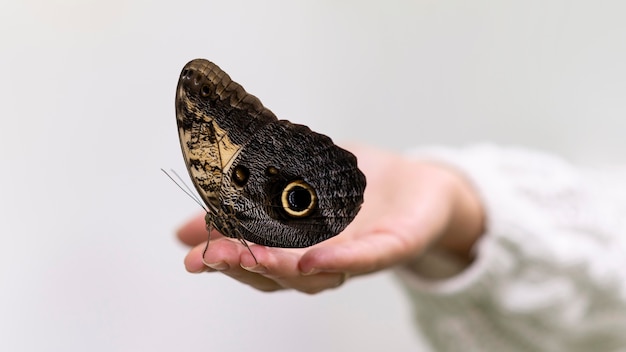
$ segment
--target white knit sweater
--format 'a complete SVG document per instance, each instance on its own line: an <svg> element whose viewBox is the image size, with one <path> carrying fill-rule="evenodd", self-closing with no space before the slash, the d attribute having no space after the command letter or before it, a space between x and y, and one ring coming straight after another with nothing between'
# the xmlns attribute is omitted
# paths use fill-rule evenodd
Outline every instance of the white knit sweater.
<svg viewBox="0 0 626 352"><path fill-rule="evenodd" d="M487 231L475 246L476 260L469 268L463 270L442 253L429 253L411 265L397 270L414 301L418 327L436 351L586 351L626 351L626 168L608 168L589 170L574 167L556 157L526 150L481 146L463 150L423 150L416 153L416 157L435 159L446 162L464 172L480 194L487 213Z"/></svg>

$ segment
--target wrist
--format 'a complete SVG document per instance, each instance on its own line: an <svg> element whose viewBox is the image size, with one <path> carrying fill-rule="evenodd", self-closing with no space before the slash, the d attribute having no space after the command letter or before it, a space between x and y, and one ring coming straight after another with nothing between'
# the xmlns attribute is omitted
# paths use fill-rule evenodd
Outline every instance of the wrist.
<svg viewBox="0 0 626 352"><path fill-rule="evenodd" d="M456 170L442 166L447 169L450 175L449 182L449 193L451 209L447 225L437 244L438 249L443 250L453 255L466 263L470 263L473 259L473 247L485 231L485 214L481 199L474 187L465 177Z"/></svg>

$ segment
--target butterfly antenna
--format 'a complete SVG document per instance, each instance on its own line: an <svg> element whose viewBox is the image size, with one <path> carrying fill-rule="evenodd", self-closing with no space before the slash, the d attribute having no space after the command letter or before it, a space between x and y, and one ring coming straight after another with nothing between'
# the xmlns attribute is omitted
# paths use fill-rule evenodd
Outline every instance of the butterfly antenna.
<svg viewBox="0 0 626 352"><path fill-rule="evenodd" d="M205 210L205 212L208 212L208 210L191 190L189 187L174 170L170 170L171 173L175 175L176 179L169 174L168 172L161 168L161 171L171 180L186 194L198 204L201 208Z"/></svg>
<svg viewBox="0 0 626 352"><path fill-rule="evenodd" d="M193 192L189 186L187 184L178 174L175 170L171 169L170 171L175 175L180 184L182 184L188 192L185 192L191 195L196 201L198 203L202 203L195 192Z"/></svg>

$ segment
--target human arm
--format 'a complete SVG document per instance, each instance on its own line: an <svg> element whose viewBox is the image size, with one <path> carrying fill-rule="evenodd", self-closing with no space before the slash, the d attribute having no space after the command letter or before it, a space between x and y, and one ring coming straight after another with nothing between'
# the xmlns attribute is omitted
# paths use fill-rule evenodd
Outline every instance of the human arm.
<svg viewBox="0 0 626 352"><path fill-rule="evenodd" d="M418 159L432 159L449 165L465 175L479 195L485 210L485 232L474 246L475 260L469 267L459 265L455 259L443 254L431 252L395 270L408 290L414 303L416 318L423 336L429 339L436 350L497 351L616 351L626 346L626 269L626 167L579 167L553 155L521 148L508 148L488 145L468 148L417 149L412 156Z"/></svg>

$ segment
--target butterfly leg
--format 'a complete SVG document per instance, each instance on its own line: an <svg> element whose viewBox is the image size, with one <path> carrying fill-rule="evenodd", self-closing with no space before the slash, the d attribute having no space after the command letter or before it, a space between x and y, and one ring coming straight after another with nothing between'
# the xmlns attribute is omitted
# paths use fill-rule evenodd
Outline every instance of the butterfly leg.
<svg viewBox="0 0 626 352"><path fill-rule="evenodd" d="M255 261L256 264L259 264L257 259L253 252L252 251L248 244L243 237L239 234L238 234L237 238L248 250L252 256Z"/></svg>
<svg viewBox="0 0 626 352"><path fill-rule="evenodd" d="M208 234L208 236L205 247L202 253L202 262L207 266L209 266L205 259L206 252L208 251L209 242L210 242L211 233L214 228L213 223L208 221L206 223L206 227Z"/></svg>

